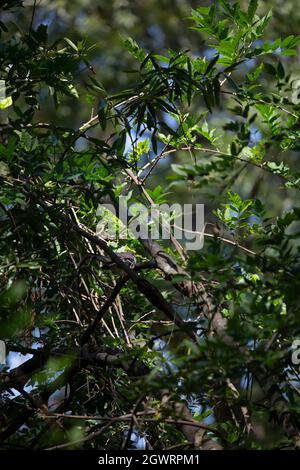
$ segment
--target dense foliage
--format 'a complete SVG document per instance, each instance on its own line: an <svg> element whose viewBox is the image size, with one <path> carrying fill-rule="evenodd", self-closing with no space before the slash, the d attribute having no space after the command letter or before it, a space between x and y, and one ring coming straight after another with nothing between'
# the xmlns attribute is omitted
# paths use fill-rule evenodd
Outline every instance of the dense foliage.
<svg viewBox="0 0 300 470"><path fill-rule="evenodd" d="M130 37L118 38L110 57L129 67L127 80L122 65L114 82L107 49L103 68L93 65L99 45L91 43L88 37L52 37L48 31L48 21L36 22L39 6L22 8L22 1L0 2L1 11L0 182L0 338L6 344L7 364L1 366L0 385L1 396L0 435L1 448L84 448L112 449L147 448L246 449L300 448L300 413L298 363L300 265L299 260L299 209L300 170L297 158L300 148L300 81L290 59L297 54L300 36L274 37L267 30L272 13L257 15L258 1L235 2L220 0L192 9L189 20L190 31L183 42L179 36L167 51L149 50L147 42L143 47ZM152 240L142 235L111 238L106 231L108 223L121 231L118 210L114 216L102 207L108 203L117 209L120 196L126 201L133 221L139 203L158 211L160 203L206 204L206 225L198 237L204 237L203 249L187 250L188 233L181 239ZM199 53L182 48L191 34L197 35ZM119 253L134 252L137 264L129 267ZM174 214L163 213L161 224L174 224ZM25 15L29 20L26 29L16 22ZM118 271L104 265L107 257L117 265Z"/></svg>

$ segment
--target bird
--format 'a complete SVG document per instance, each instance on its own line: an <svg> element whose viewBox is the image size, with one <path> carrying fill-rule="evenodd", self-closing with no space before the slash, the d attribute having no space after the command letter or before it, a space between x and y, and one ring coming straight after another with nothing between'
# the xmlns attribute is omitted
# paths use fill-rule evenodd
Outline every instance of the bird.
<svg viewBox="0 0 300 470"><path fill-rule="evenodd" d="M122 252L118 252L114 253L131 269L135 269L134 268L136 264L136 257L134 253L130 250ZM118 274L123 272L123 270L108 256L101 256L102 268L105 269L110 270L113 272Z"/></svg>
<svg viewBox="0 0 300 470"><path fill-rule="evenodd" d="M213 235L217 238L221 237L222 235L222 230L218 222L214 222L216 223L212 224L212 229Z"/></svg>

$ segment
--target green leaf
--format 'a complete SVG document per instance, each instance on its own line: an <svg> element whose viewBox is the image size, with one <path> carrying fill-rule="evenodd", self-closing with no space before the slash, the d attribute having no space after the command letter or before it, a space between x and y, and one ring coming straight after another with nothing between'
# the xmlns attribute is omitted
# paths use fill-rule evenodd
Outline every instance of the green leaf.
<svg viewBox="0 0 300 470"><path fill-rule="evenodd" d="M208 64L205 71L205 75L209 75L209 73L213 68L218 61L219 57L219 54L217 54Z"/></svg>
<svg viewBox="0 0 300 470"><path fill-rule="evenodd" d="M283 66L281 62L279 62L277 68L277 73L278 77L282 79L282 77L283 79L285 75L285 71Z"/></svg>
<svg viewBox="0 0 300 470"><path fill-rule="evenodd" d="M0 100L0 109L3 110L11 106L12 106L13 102L12 103L12 99L11 97L7 97L5 98Z"/></svg>
<svg viewBox="0 0 300 470"><path fill-rule="evenodd" d="M269 63L265 62L263 64L264 69L268 74L273 76L275 77L277 75L275 67Z"/></svg>
<svg viewBox="0 0 300 470"><path fill-rule="evenodd" d="M68 44L71 48L77 52L78 52L78 48L77 47L69 38L65 37L64 39Z"/></svg>
<svg viewBox="0 0 300 470"><path fill-rule="evenodd" d="M123 43L126 49L137 59L141 62L143 62L147 56L145 52L144 52L142 48L140 48L136 41L131 38L132 37L128 37L126 38L125 38Z"/></svg>
<svg viewBox="0 0 300 470"><path fill-rule="evenodd" d="M252 21L255 14L257 10L258 4L258 0L250 0L247 13L249 21Z"/></svg>
<svg viewBox="0 0 300 470"><path fill-rule="evenodd" d="M280 162L280 164L275 163L277 162L267 162L267 165L268 167L273 173L284 177L289 175L290 174L290 170L289 167L282 162Z"/></svg>

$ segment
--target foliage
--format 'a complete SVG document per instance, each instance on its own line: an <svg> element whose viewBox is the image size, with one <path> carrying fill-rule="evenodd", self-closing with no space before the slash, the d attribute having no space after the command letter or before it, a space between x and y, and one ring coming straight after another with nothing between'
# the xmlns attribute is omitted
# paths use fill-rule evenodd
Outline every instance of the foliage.
<svg viewBox="0 0 300 470"><path fill-rule="evenodd" d="M299 335L299 208L296 203L300 186L300 169L296 157L300 147L298 83L290 59L297 54L300 36L267 39L270 12L257 16L258 1L234 3L221 0L193 9L189 19L192 30L206 41L200 56L187 50L149 51L132 38L124 38L122 52L132 56L131 78L126 87L109 85L94 68L90 59L98 48L84 38L63 37L52 40L46 24L30 24L29 31L15 30L15 24L1 20L0 66L7 93L1 98L0 187L1 237L0 241L1 301L0 331L12 361L17 352L25 357L19 367L2 367L0 435L1 447L53 448L60 445L70 448L133 448L134 434L154 450L173 446L236 449L299 447L299 382L293 342ZM128 202L133 222L140 202L156 212L159 204L178 202L206 202L209 211L203 250L189 251L172 237L157 244L142 236L113 240L98 231L112 217L98 207L109 203L117 207L120 196ZM123 262L120 253L130 250L136 254L137 266L133 270ZM68 109L86 111L84 123L77 126ZM104 268L104 256L115 262L119 272ZM21 2L1 5L9 16ZM113 219L121 232L117 212ZM176 219L163 216L170 224Z"/></svg>

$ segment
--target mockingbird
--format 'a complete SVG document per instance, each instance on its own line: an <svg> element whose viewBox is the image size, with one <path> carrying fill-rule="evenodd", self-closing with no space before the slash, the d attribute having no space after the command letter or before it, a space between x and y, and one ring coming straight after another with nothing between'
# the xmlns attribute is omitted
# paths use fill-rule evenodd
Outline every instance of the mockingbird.
<svg viewBox="0 0 300 470"><path fill-rule="evenodd" d="M127 251L123 252L116 252L115 254L125 263L132 269L135 267L136 263L136 258L135 254L131 251ZM108 269L116 273L121 273L123 272L121 268L108 256L101 256L101 260L102 266L104 269Z"/></svg>

